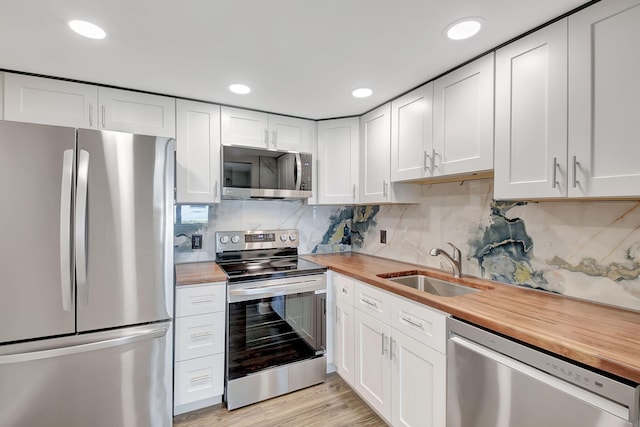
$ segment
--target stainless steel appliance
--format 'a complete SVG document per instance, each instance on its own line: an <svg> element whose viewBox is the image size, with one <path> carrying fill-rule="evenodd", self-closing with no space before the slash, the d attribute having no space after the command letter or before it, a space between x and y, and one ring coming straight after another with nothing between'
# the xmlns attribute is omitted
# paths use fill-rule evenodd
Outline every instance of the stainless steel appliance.
<svg viewBox="0 0 640 427"><path fill-rule="evenodd" d="M228 302L226 383L225 398L228 409L233 409L322 382L326 379L326 268L297 257L298 237L297 230L216 232L217 261L228 276L227 296Z"/></svg>
<svg viewBox="0 0 640 427"><path fill-rule="evenodd" d="M222 197L228 199L263 198L307 198L312 197L312 155L308 153L298 153L231 146L224 146L222 155L223 161L223 188Z"/></svg>
<svg viewBox="0 0 640 427"><path fill-rule="evenodd" d="M511 340L457 319L448 319L449 336L448 355L447 427L540 427L637 427L639 423L640 388L638 384L604 374L541 350Z"/></svg>
<svg viewBox="0 0 640 427"><path fill-rule="evenodd" d="M2 238L0 251L0 425L16 427L49 426L170 426L172 393L171 322L173 307L172 278L172 232L173 143L170 139L119 133L0 121L0 179Z"/></svg>

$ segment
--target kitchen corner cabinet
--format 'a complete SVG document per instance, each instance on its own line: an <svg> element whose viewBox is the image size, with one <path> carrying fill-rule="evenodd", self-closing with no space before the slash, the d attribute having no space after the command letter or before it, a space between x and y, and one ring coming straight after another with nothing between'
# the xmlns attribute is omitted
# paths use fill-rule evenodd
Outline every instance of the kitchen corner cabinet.
<svg viewBox="0 0 640 427"><path fill-rule="evenodd" d="M494 54L490 53L434 81L433 144L432 162L433 166L432 177L465 174L493 169L494 125Z"/></svg>
<svg viewBox="0 0 640 427"><path fill-rule="evenodd" d="M446 314L358 281L352 281L353 291L342 292L352 299L355 309L355 374L353 386L356 391L377 413L394 426L444 427L446 407ZM342 289L339 285L335 287L338 304ZM351 279L345 278L344 282L348 284Z"/></svg>
<svg viewBox="0 0 640 427"><path fill-rule="evenodd" d="M582 10L568 18L569 71L568 90L569 97L568 106L568 171L569 178L568 195L572 197L637 197L640 193L640 145L639 141L640 129L640 83L637 76L640 65L640 0L605 0Z"/></svg>
<svg viewBox="0 0 640 427"><path fill-rule="evenodd" d="M433 136L433 83L431 82L391 102L391 181L395 182L419 179L432 176Z"/></svg>
<svg viewBox="0 0 640 427"><path fill-rule="evenodd" d="M220 169L221 165L220 154L220 107L216 105L179 99L176 103L176 121L177 125L176 158L176 203L207 204L220 203Z"/></svg>
<svg viewBox="0 0 640 427"><path fill-rule="evenodd" d="M567 193L567 19L563 19L499 49L496 53L495 159L494 182L494 197L498 199L564 197Z"/></svg>
<svg viewBox="0 0 640 427"><path fill-rule="evenodd" d="M221 107L221 145L238 145L258 148L300 152L313 152L315 144L314 131L315 122L308 120L228 107Z"/></svg>
<svg viewBox="0 0 640 427"><path fill-rule="evenodd" d="M391 104L388 103L360 117L360 185L359 204L386 203L414 203L418 200L420 190L419 186L408 184L391 184L391 164L390 160L391 148Z"/></svg>
<svg viewBox="0 0 640 427"><path fill-rule="evenodd" d="M226 296L226 282L217 282L195 285L179 285L176 290L175 334L174 355L174 416L183 413L220 403L224 389L224 359Z"/></svg>
<svg viewBox="0 0 640 427"><path fill-rule="evenodd" d="M318 152L317 169L318 175L317 198L318 204L353 204L358 203L359 143L359 123L358 118L346 118L318 122Z"/></svg>

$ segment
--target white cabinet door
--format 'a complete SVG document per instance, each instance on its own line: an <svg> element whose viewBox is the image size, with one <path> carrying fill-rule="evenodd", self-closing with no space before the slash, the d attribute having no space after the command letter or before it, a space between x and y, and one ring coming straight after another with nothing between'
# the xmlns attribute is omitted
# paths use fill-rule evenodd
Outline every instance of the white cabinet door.
<svg viewBox="0 0 640 427"><path fill-rule="evenodd" d="M392 402L393 426L416 427L445 427L446 401L446 357L440 353L402 333L394 330L391 342L392 364Z"/></svg>
<svg viewBox="0 0 640 427"><path fill-rule="evenodd" d="M358 202L359 143L359 123L357 118L347 118L334 120L322 121L318 123L318 204L350 204Z"/></svg>
<svg viewBox="0 0 640 427"><path fill-rule="evenodd" d="M109 88L99 87L100 117L99 128L102 129L140 134L175 138L175 125L176 121L175 108L175 98L161 96Z"/></svg>
<svg viewBox="0 0 640 427"><path fill-rule="evenodd" d="M98 90L95 86L84 84L17 74L5 73L4 84L4 119L15 121L84 128L97 128L98 118Z"/></svg>
<svg viewBox="0 0 640 427"><path fill-rule="evenodd" d="M493 52L434 81L434 171L433 176L462 174L493 169L493 155L494 59Z"/></svg>
<svg viewBox="0 0 640 427"><path fill-rule="evenodd" d="M366 203L389 202L390 168L390 104L386 104L360 117L361 156L360 163L360 203Z"/></svg>
<svg viewBox="0 0 640 427"><path fill-rule="evenodd" d="M355 322L354 315L354 307L338 300L336 304L336 315L334 355L334 360L337 372L346 383L353 387L355 378L354 369L355 350L354 329Z"/></svg>
<svg viewBox="0 0 640 427"><path fill-rule="evenodd" d="M270 142L270 148L287 151L314 153L315 150L314 137L315 121L284 116L274 115L268 115Z"/></svg>
<svg viewBox="0 0 640 427"><path fill-rule="evenodd" d="M176 171L176 203L212 204L220 202L220 169L221 165L220 154L220 107L212 104L182 100L177 100L176 106L177 128Z"/></svg>
<svg viewBox="0 0 640 427"><path fill-rule="evenodd" d="M496 199L563 197L567 195L567 20L563 19L502 48L496 52L495 148L494 195Z"/></svg>
<svg viewBox="0 0 640 427"><path fill-rule="evenodd" d="M391 102L391 182L412 180L432 176L432 162L433 138L432 134L433 112L433 83L429 83Z"/></svg>
<svg viewBox="0 0 640 427"><path fill-rule="evenodd" d="M640 192L640 146L638 139L640 132L640 82L638 72L640 68L640 4L639 0L606 0L595 4L569 17L569 147L568 151L569 169L569 182L568 195L572 197L599 196L639 196Z"/></svg>
<svg viewBox="0 0 640 427"><path fill-rule="evenodd" d="M175 346L175 361L177 362L224 352L225 332L225 312L217 312L191 316L175 318L176 341Z"/></svg>
<svg viewBox="0 0 640 427"><path fill-rule="evenodd" d="M355 388L368 404L372 407L385 419L391 420L391 368L389 348L391 330L389 326L358 310L355 310L355 352L356 356L355 371Z"/></svg>
<svg viewBox="0 0 640 427"><path fill-rule="evenodd" d="M215 355L207 356L175 363L174 378L174 405L176 413L180 413L179 406L186 405L202 400L211 399L212 397L222 395L224 388L224 354L217 354Z"/></svg>
<svg viewBox="0 0 640 427"><path fill-rule="evenodd" d="M258 112L222 106L221 111L221 145L236 145L260 148L269 148L269 133L268 114Z"/></svg>

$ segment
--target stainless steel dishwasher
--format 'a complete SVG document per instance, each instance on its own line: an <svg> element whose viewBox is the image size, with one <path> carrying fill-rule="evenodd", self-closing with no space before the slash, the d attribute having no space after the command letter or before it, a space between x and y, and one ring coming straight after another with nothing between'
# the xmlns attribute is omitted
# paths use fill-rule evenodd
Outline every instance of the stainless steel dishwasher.
<svg viewBox="0 0 640 427"><path fill-rule="evenodd" d="M462 321L449 318L448 323L448 356L447 427L639 427L640 388L638 384L591 370L549 353L517 342Z"/></svg>

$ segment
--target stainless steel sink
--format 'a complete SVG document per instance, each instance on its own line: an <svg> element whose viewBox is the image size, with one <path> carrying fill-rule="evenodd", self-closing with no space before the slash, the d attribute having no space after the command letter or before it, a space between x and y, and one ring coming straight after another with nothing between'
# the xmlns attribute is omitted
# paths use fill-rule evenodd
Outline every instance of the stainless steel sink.
<svg viewBox="0 0 640 427"><path fill-rule="evenodd" d="M458 296L477 292L480 290L477 289L440 280L432 277L418 274L417 274L398 277L388 277L387 280L436 295L446 297Z"/></svg>

